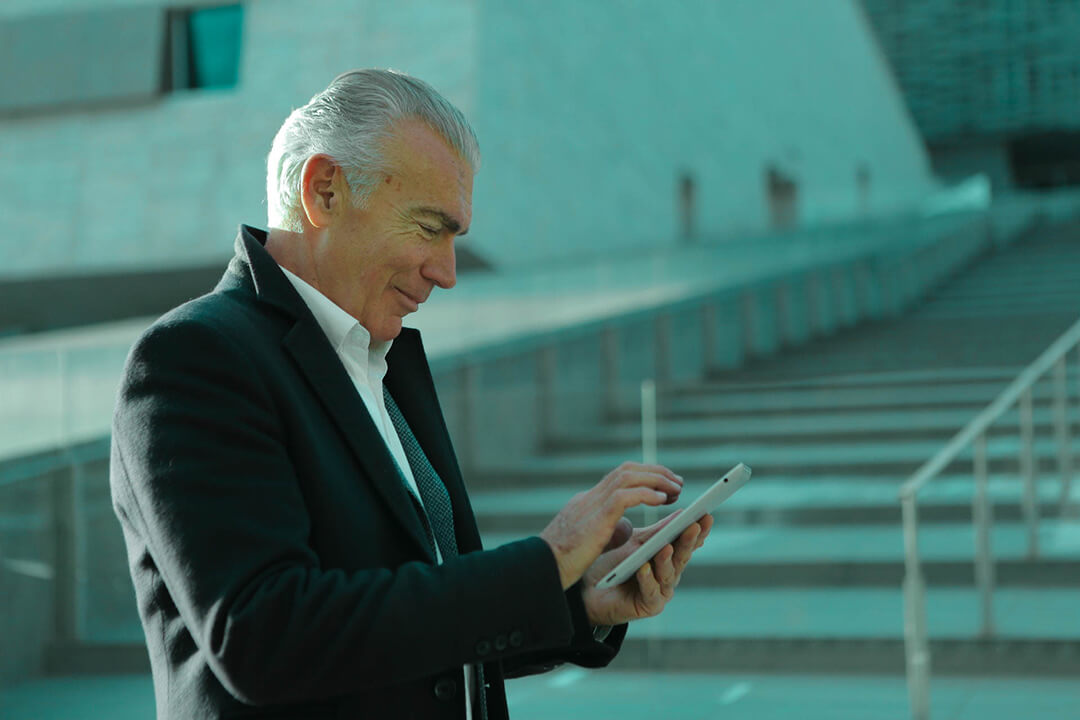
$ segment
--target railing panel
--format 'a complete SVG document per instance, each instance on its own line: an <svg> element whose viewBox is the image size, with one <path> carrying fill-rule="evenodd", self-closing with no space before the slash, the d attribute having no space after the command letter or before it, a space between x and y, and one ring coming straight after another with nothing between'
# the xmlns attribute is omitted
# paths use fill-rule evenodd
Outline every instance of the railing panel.
<svg viewBox="0 0 1080 720"><path fill-rule="evenodd" d="M53 556L52 514L49 495L51 484L50 475L41 475L12 482L5 481L5 469L11 469L9 462L0 467L0 593L0 636L3 650L0 654L0 686L14 683L39 671L44 661L45 649L41 640L52 635L55 585L55 568Z"/></svg>

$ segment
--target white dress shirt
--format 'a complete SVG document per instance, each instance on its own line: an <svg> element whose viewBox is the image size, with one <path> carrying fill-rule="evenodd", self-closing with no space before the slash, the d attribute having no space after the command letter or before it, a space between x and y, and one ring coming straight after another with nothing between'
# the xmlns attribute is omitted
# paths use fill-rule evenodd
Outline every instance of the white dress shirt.
<svg viewBox="0 0 1080 720"><path fill-rule="evenodd" d="M372 344L370 333L354 318L315 288L282 266L284 273L310 310L340 359L396 463L405 483L423 507L423 501L403 447L386 409L383 391L383 380L387 371L386 356L392 345L392 340ZM466 711L467 720L473 717L474 670L471 665L464 666ZM442 563L442 557L436 542L437 562Z"/></svg>

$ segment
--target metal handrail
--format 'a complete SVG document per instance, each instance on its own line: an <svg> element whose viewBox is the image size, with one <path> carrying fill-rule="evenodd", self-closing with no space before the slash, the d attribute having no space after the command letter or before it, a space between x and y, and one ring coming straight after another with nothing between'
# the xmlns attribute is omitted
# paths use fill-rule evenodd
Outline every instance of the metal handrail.
<svg viewBox="0 0 1080 720"><path fill-rule="evenodd" d="M1069 500L1072 470L1072 452L1067 406L1068 399L1066 358L1069 352L1080 344L1080 321L1077 321L1020 374L993 402L962 429L932 458L922 465L900 489L905 552L904 602L905 618L905 649L909 694L913 717L917 720L927 720L929 716L930 651L926 621L926 589L918 548L917 496L919 491L940 474L970 444L973 448L973 467L975 482L973 513L976 535L975 578L979 589L982 615L981 636L994 636L993 593L995 578L990 539L990 529L993 519L988 489L988 464L986 434L989 427L1014 406L1018 406L1020 417L1020 470L1024 480L1022 502L1023 516L1028 527L1029 559L1038 555L1038 507L1036 485L1037 464L1034 457L1034 432L1032 388L1051 368L1054 373L1054 425L1061 485L1060 504L1064 507Z"/></svg>

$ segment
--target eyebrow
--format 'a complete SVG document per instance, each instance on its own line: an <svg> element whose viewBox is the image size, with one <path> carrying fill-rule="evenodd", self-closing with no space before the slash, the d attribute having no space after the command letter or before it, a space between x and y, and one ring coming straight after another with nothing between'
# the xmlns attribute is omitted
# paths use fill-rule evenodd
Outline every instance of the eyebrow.
<svg viewBox="0 0 1080 720"><path fill-rule="evenodd" d="M426 206L412 208L410 212L413 215L426 215L438 218L443 225L453 233L457 234L461 228L460 222L442 210L436 207ZM459 236L467 236L468 230L461 232Z"/></svg>

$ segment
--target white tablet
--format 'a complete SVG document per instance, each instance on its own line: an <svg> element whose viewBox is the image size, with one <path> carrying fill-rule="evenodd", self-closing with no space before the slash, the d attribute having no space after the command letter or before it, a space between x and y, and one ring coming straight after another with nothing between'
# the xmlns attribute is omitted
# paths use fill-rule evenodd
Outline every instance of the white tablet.
<svg viewBox="0 0 1080 720"><path fill-rule="evenodd" d="M715 509L748 481L751 475L751 469L740 462L701 495L677 517L666 525L624 560L596 585L597 589L603 589L621 584L634 576L637 571L665 546L677 539L687 527Z"/></svg>

